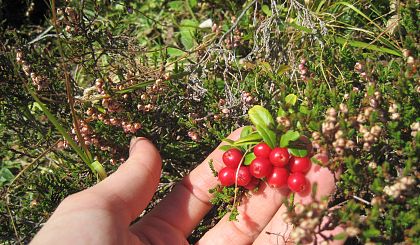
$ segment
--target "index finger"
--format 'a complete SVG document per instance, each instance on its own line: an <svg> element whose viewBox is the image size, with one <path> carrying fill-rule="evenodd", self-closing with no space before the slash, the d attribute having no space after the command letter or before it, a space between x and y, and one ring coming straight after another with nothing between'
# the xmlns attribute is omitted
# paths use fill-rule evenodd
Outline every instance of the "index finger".
<svg viewBox="0 0 420 245"><path fill-rule="evenodd" d="M132 231L137 234L152 223L156 226L154 221L158 220L165 223L176 229L186 237L187 237L211 208L212 205L210 204L211 194L207 191L217 185L217 179L213 174L209 166L209 161L213 159L213 166L217 172L223 167L222 160L223 151L218 148L225 143L222 143L198 166L187 176L181 182L177 184L173 191L166 196L154 209L137 223L132 226ZM242 127L229 134L228 138L234 140L239 138Z"/></svg>

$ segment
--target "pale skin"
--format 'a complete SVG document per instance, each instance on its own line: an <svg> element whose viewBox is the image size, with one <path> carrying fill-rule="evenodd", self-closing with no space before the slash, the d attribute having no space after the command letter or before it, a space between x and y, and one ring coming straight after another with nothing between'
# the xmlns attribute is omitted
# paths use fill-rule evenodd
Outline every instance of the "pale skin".
<svg viewBox="0 0 420 245"><path fill-rule="evenodd" d="M211 194L207 191L217 185L217 179L213 175L208 164L209 160L213 159L215 169L220 170L223 166L221 159L223 152L218 149L214 151L197 167L187 176L150 212L133 225L129 225L147 206L157 188L161 171L161 159L159 153L152 143L144 138L135 138L130 145L130 155L127 161L119 167L117 171L101 182L88 189L67 197L58 207L51 217L40 231L34 238L31 244L154 244L189 244L186 239L212 206L209 202ZM285 211L285 207L282 202L288 194L263 184L259 191L246 198L238 208L239 212L238 221L232 222L225 217L202 237L197 244L234 244L238 245L245 244L284 244L284 240L275 235L270 235L265 232L285 234L286 239L292 228L284 222L281 216ZM307 176L311 183L318 183L317 198L330 195L334 191L335 185L333 174L325 168L321 168L314 164ZM231 134L228 138L235 140L239 138L241 128ZM311 197L301 197L297 196L296 201L306 203L311 201ZM331 234L341 232L341 228L336 228ZM335 241L334 244L342 244L344 241Z"/></svg>

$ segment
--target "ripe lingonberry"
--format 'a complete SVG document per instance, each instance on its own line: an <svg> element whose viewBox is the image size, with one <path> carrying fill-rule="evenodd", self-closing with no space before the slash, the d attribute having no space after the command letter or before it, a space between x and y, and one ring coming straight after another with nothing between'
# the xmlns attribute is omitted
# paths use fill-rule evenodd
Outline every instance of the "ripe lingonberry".
<svg viewBox="0 0 420 245"><path fill-rule="evenodd" d="M249 171L249 168L245 166L241 166L238 171L238 173L237 182L238 186L245 186L249 184L252 178L252 177ZM236 173L236 168L235 171Z"/></svg>
<svg viewBox="0 0 420 245"><path fill-rule="evenodd" d="M292 157L290 160L289 165L290 163L290 168L291 172L297 172L306 173L310 170L311 166L311 160L307 157Z"/></svg>
<svg viewBox="0 0 420 245"><path fill-rule="evenodd" d="M267 177L267 181L270 186L274 188L277 188L282 187L287 185L289 174L287 169L279 167L274 167L271 174Z"/></svg>
<svg viewBox="0 0 420 245"><path fill-rule="evenodd" d="M262 142L261 142L254 147L253 151L256 157L258 157L269 158L269 157L271 150L271 149L266 143Z"/></svg>
<svg viewBox="0 0 420 245"><path fill-rule="evenodd" d="M279 167L283 167L287 165L290 157L289 153L287 149L288 148L283 148L275 147L271 152L269 156L270 162L275 166Z"/></svg>
<svg viewBox="0 0 420 245"><path fill-rule="evenodd" d="M227 167L236 168L238 167L241 162L243 154L242 153L239 149L233 148L225 152L222 157L224 163Z"/></svg>
<svg viewBox="0 0 420 245"><path fill-rule="evenodd" d="M250 171L251 175L257 178L263 178L267 176L271 173L272 167L272 166L269 160L265 158L258 157L252 161L250 167Z"/></svg>
<svg viewBox="0 0 420 245"><path fill-rule="evenodd" d="M222 169L221 169L218 174L218 178L219 180L223 186L229 186L234 184L235 182L235 169L227 167L226 167Z"/></svg>
<svg viewBox="0 0 420 245"><path fill-rule="evenodd" d="M304 174L300 173L301 172L297 172L289 175L287 182L289 189L296 193L305 191L306 188L308 188L309 183Z"/></svg>

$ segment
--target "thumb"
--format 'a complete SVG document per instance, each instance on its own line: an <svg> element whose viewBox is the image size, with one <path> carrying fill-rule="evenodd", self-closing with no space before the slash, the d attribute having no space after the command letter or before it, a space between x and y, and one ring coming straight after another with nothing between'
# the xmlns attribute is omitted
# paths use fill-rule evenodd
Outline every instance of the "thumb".
<svg viewBox="0 0 420 245"><path fill-rule="evenodd" d="M93 187L89 190L95 195L100 195L111 208L123 208L119 211L126 213L121 217L127 217L126 223L131 223L147 206L156 190L160 178L161 166L161 159L158 151L151 142L144 138L133 138L130 144L129 159L119 167L117 171L104 180Z"/></svg>

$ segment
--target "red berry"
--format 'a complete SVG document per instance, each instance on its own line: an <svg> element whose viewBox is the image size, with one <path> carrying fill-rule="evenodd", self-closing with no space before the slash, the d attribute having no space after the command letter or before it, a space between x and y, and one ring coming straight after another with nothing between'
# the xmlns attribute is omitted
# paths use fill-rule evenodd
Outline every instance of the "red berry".
<svg viewBox="0 0 420 245"><path fill-rule="evenodd" d="M222 169L221 169L218 174L218 178L219 180L223 186L229 186L234 184L235 182L235 169L227 167L226 167Z"/></svg>
<svg viewBox="0 0 420 245"><path fill-rule="evenodd" d="M258 157L269 158L269 157L271 150L271 148L265 143L263 142L258 144L254 147L253 151L256 157Z"/></svg>
<svg viewBox="0 0 420 245"><path fill-rule="evenodd" d="M249 168L245 166L241 166L239 169L238 173L237 184L240 186L245 186L249 184L252 178L252 177L249 171ZM236 168L235 171L236 173Z"/></svg>
<svg viewBox="0 0 420 245"><path fill-rule="evenodd" d="M245 186L243 187L249 190L253 190L258 186L260 181L258 181L260 180L254 177L251 177L251 181Z"/></svg>
<svg viewBox="0 0 420 245"><path fill-rule="evenodd" d="M305 175L299 172L295 172L297 173L292 173L288 178L287 182L289 189L293 191L294 192L301 192L305 191L306 188L308 188L309 183L307 179L306 180Z"/></svg>
<svg viewBox="0 0 420 245"><path fill-rule="evenodd" d="M289 153L287 149L288 148L283 148L275 147L271 152L269 156L270 162L275 166L279 167L283 167L287 165L290 157Z"/></svg>
<svg viewBox="0 0 420 245"><path fill-rule="evenodd" d="M241 151L239 149L233 148L231 149L230 149L224 153L222 158L224 163L227 167L236 168L237 168L241 161L243 155Z"/></svg>
<svg viewBox="0 0 420 245"><path fill-rule="evenodd" d="M272 166L269 160L265 158L258 157L252 161L249 169L252 176L256 177L257 178L263 178L267 176L271 173L272 167Z"/></svg>
<svg viewBox="0 0 420 245"><path fill-rule="evenodd" d="M289 174L287 169L278 167L274 167L272 173L267 177L267 181L270 186L274 188L277 188L282 187L287 185Z"/></svg>
<svg viewBox="0 0 420 245"><path fill-rule="evenodd" d="M311 160L307 157L292 157L290 160L289 165L290 163L290 168L291 172L297 172L306 173L310 170L311 166Z"/></svg>

